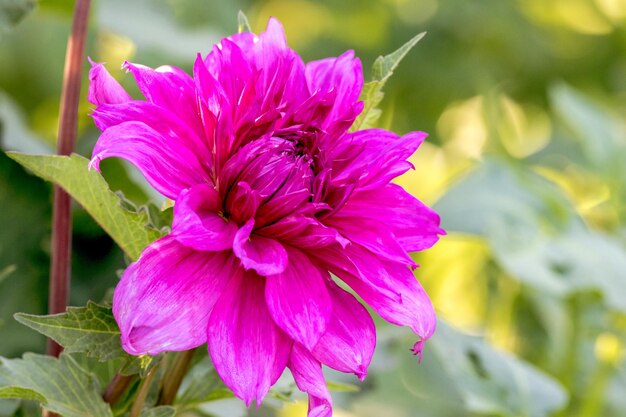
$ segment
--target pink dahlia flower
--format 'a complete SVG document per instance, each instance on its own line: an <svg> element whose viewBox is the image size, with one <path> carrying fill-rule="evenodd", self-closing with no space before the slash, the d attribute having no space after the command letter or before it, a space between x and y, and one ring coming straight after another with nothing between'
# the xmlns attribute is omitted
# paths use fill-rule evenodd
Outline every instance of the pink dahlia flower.
<svg viewBox="0 0 626 417"><path fill-rule="evenodd" d="M90 165L97 169L102 158L121 157L135 165L155 189L175 202L172 233L151 244L125 272L114 293L113 312L120 328L123 348L132 355L187 350L206 343L215 368L227 386L247 404L260 401L288 366L298 387L309 394L309 416L331 416L331 401L320 365L365 377L375 347L375 328L371 316L345 285L388 322L408 326L420 337L414 349L419 355L423 342L434 333L435 315L431 302L412 274L415 264L407 252L424 250L435 243L442 232L437 214L389 180L411 168L407 160L427 135L417 131L401 137L381 129L347 132L364 105L358 99L363 83L361 64L351 50L338 57L306 63L287 45L281 24L272 18L263 34L241 33L221 40L205 58L198 54L191 76L171 66L154 69L126 62L123 67L133 75L146 100L134 100L99 63L91 65L89 99L96 106L92 116L102 133L95 147ZM346 284L338 285L331 273Z"/></svg>

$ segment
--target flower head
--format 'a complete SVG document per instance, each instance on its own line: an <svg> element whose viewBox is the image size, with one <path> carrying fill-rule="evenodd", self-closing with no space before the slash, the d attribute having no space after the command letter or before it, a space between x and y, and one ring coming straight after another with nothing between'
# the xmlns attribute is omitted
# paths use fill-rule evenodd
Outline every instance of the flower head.
<svg viewBox="0 0 626 417"><path fill-rule="evenodd" d="M419 337L416 354L435 329L435 315L429 299L412 274L415 264L407 252L427 249L444 233L434 212L390 180L411 168L407 159L427 136L418 131L402 136L380 129L347 132L364 106L358 99L363 83L361 64L351 50L338 57L306 63L287 46L280 22L272 18L263 34L241 33L224 39L205 57L198 55L191 76L174 67L151 68L126 62L122 67L132 74L146 100L133 100L99 63L91 63L89 99L95 106L93 120L103 132L94 149L91 166L97 169L101 159L114 156L133 162L155 189L175 202L172 232L146 248L140 258L128 267L114 293L113 312L121 330L123 349L135 355L192 349L206 342L215 367L225 384L249 405L255 399L258 404L288 366L299 388L309 394L310 416L331 416L331 399L324 382L321 364L365 378L375 345L375 326L366 308L329 274L339 278L388 322L409 326Z"/></svg>

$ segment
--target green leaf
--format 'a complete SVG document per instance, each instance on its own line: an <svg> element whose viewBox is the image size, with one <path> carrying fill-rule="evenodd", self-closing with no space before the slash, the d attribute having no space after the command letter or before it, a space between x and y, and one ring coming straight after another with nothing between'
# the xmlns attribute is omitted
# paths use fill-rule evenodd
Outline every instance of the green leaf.
<svg viewBox="0 0 626 417"><path fill-rule="evenodd" d="M127 361L121 372L125 374L132 374L136 373L145 374L156 362L153 357L146 355L137 357L127 354L120 345L120 330L114 318L110 307L102 306L90 301L85 307L68 307L66 312L53 315L32 315L18 312L14 316L17 321L46 336L53 339L63 347L67 353L85 353L87 357L91 357L103 362L115 359L123 359Z"/></svg>
<svg viewBox="0 0 626 417"><path fill-rule="evenodd" d="M133 212L125 209L121 206L119 197L110 190L106 182L98 172L88 169L88 160L81 156L74 154L70 156L39 156L14 153L7 153L10 157L40 177L53 182L64 188L75 200L79 202L96 221L128 255L133 260L137 259L144 248L155 240L161 237L161 233L147 226L149 217L143 212Z"/></svg>
<svg viewBox="0 0 626 417"><path fill-rule="evenodd" d="M0 393L5 398L13 397L40 401L44 407L65 417L112 417L111 409L102 399L99 385L95 377L82 368L67 354L63 353L59 359L48 356L27 353L20 359L0 359L0 379L3 383Z"/></svg>
<svg viewBox="0 0 626 417"><path fill-rule="evenodd" d="M575 292L596 290L602 293L605 303L612 309L626 312L626 281L620 278L626 268L625 248L617 239L590 230L558 187L526 168L487 158L480 166L451 188L435 205L435 210L442 216L444 228L449 231L481 235L486 239L498 264L514 278L547 294L562 298Z"/></svg>
<svg viewBox="0 0 626 417"><path fill-rule="evenodd" d="M105 361L122 356L127 356L120 344L120 330L114 318L110 307L101 306L90 301L86 307L69 307L65 313L41 316L22 313L16 313L14 317L19 322L53 339L63 347L67 353L85 352L88 357L93 357Z"/></svg>
<svg viewBox="0 0 626 417"><path fill-rule="evenodd" d="M0 29L3 29L8 26L12 26L16 24L30 12L32 11L37 3L37 0L0 0Z"/></svg>
<svg viewBox="0 0 626 417"><path fill-rule="evenodd" d="M173 417L176 413L176 408L169 406L159 406L152 408L143 410L140 417Z"/></svg>
<svg viewBox="0 0 626 417"><path fill-rule="evenodd" d="M381 111L378 107L384 96L382 89L397 67L402 60L415 45L424 37L426 33L422 32L410 40L395 51L385 56L380 56L375 60L372 70L372 80L364 84L360 97L364 102L364 108L362 112L356 120L350 130L355 131L367 128L373 127L380 116Z"/></svg>
<svg viewBox="0 0 626 417"><path fill-rule="evenodd" d="M517 416L544 417L563 407L567 401L567 394L558 382L532 365L504 352L498 351L479 338L466 335L439 320L436 334L430 342L434 351L453 384L460 394L468 410L475 413L515 417Z"/></svg>
<svg viewBox="0 0 626 417"><path fill-rule="evenodd" d="M231 397L233 396L232 392L226 388L215 370L209 357L205 357L193 367L185 377L178 395L176 399L175 404L183 409L192 408L203 403Z"/></svg>
<svg viewBox="0 0 626 417"><path fill-rule="evenodd" d="M238 31L239 33L246 32L252 32L247 16L245 15L243 11L239 10L238 15Z"/></svg>

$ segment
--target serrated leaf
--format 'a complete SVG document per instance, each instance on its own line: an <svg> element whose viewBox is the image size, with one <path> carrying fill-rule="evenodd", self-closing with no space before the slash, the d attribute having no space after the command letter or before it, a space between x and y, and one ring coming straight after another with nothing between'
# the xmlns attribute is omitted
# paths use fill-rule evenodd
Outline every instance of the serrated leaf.
<svg viewBox="0 0 626 417"><path fill-rule="evenodd" d="M111 191L103 177L97 171L88 169L88 160L81 156L74 154L70 156L40 156L15 153L7 153L10 157L40 177L58 184L68 192L75 200L79 202L96 221L127 254L133 260L137 259L143 249L157 238L161 237L161 233L147 226L148 218L145 212L132 212L123 208L117 195Z"/></svg>
<svg viewBox="0 0 626 417"><path fill-rule="evenodd" d="M143 410L140 417L171 417L175 416L176 412L176 408L169 406L160 406L152 408Z"/></svg>
<svg viewBox="0 0 626 417"><path fill-rule="evenodd" d="M114 318L110 307L102 306L90 301L85 307L68 307L65 313L50 315L32 315L18 312L14 316L17 321L52 339L64 347L66 353L85 353L87 357L91 357L103 362L115 359L124 359L126 363L121 372L127 375L138 373L144 375L156 362L153 357L146 355L137 357L127 354L120 345L120 330Z"/></svg>
<svg viewBox="0 0 626 417"><path fill-rule="evenodd" d="M0 0L0 29L3 29L8 26L12 26L16 24L30 12L33 10L36 4L36 0Z"/></svg>
<svg viewBox="0 0 626 417"><path fill-rule="evenodd" d="M127 355L120 345L120 330L114 318L110 307L101 306L89 301L86 307L68 307L65 313L50 315L34 315L22 313L16 313L14 317L19 322L54 340L62 346L67 353L85 352L88 356L104 361Z"/></svg>
<svg viewBox="0 0 626 417"><path fill-rule="evenodd" d="M239 33L246 32L252 32L247 16L240 10L238 13L238 31Z"/></svg>
<svg viewBox="0 0 626 417"><path fill-rule="evenodd" d="M385 56L380 56L375 60L372 70L372 80L364 84L360 97L360 100L364 101L364 109L354 123L350 130L355 131L368 128L373 127L381 114L381 110L378 107L384 96L382 89L397 67L402 60L415 45L424 37L426 33L422 32L407 42L395 51Z"/></svg>
<svg viewBox="0 0 626 417"><path fill-rule="evenodd" d="M59 359L48 356L28 353L21 359L0 359L0 378L5 385L1 389L6 395L10 394L17 398L21 398L39 401L48 409L65 417L112 417L111 409L102 399L99 385L94 375L81 368L68 354L63 353Z"/></svg>

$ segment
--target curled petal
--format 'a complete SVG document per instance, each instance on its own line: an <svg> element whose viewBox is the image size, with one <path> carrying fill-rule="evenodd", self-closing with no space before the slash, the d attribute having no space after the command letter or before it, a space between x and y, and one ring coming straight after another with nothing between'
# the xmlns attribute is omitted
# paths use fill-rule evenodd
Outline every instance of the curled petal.
<svg viewBox="0 0 626 417"><path fill-rule="evenodd" d="M428 296L411 271L407 266L380 258L356 244L350 244L340 251L331 246L319 249L312 252L320 262L325 264L331 272L343 280L369 305L384 319L394 324L408 326L423 339L427 339L432 336L436 326L436 318L434 309Z"/></svg>
<svg viewBox="0 0 626 417"><path fill-rule="evenodd" d="M293 214L285 217L280 220L258 230L258 234L272 236L295 247L311 249L330 245L336 243L340 243L343 247L350 242L341 236L336 230L321 223L317 219L299 214Z"/></svg>
<svg viewBox="0 0 626 417"><path fill-rule="evenodd" d="M315 346L326 329L332 312L332 303L327 288L328 274L312 263L308 257L296 249L288 248L289 262L285 270L280 274L268 276L265 295L269 310L276 323L292 338L309 349Z"/></svg>
<svg viewBox="0 0 626 417"><path fill-rule="evenodd" d="M328 286L333 302L333 314L328 324L326 331L312 351L313 356L324 364L338 371L355 373L360 380L365 380L368 367L374 352L376 342L375 325L369 313L353 296L330 281Z"/></svg>
<svg viewBox="0 0 626 417"><path fill-rule="evenodd" d="M326 385L320 362L313 357L304 347L295 343L292 349L288 365L289 368L299 389L305 392L309 395L309 402L308 417L332 417L332 399Z"/></svg>
<svg viewBox="0 0 626 417"><path fill-rule="evenodd" d="M151 244L142 254L140 258L126 269L115 291L113 301L113 313L121 331L121 340L123 348L132 355L157 354L163 351L179 351L191 349L206 342L206 330L211 310L229 279L238 273L232 257L225 252L207 253L197 252L182 245L169 235Z"/></svg>
<svg viewBox="0 0 626 417"><path fill-rule="evenodd" d="M444 230L440 228L440 218L435 212L396 184L388 184L382 187L374 189L362 190L353 193L345 205L337 212L332 215L330 223L336 222L353 226L359 224L365 223L374 225L379 230L381 225L392 232L397 241L402 247L404 251L419 251L427 249L436 243L441 235L445 234ZM357 239L358 243L368 246L363 242Z"/></svg>
<svg viewBox="0 0 626 417"><path fill-rule="evenodd" d="M287 363L292 342L276 325L269 314L264 298L265 278L249 272L244 274L237 274L232 278L216 304L210 317L208 329L208 341L209 351L216 370L226 385L249 406L254 399L259 405L266 394L282 373Z"/></svg>
<svg viewBox="0 0 626 417"><path fill-rule="evenodd" d="M368 129L351 133L335 146L328 156L332 161L334 175L331 181L332 186L345 186L356 182L359 189L371 189L386 185L394 178L412 168L412 164L406 160L417 150L428 134L421 132L411 132L401 137L391 132L381 129Z"/></svg>
<svg viewBox="0 0 626 417"><path fill-rule="evenodd" d="M240 260L246 270L254 269L259 274L263 276L278 274L284 271L287 266L288 260L287 250L277 241L273 239L251 234L254 224L254 219L250 219L237 232L234 238L233 249L234 253Z"/></svg>
<svg viewBox="0 0 626 417"><path fill-rule="evenodd" d="M103 132L95 146L89 168L99 169L99 163L102 159L116 156L127 160L138 168L152 186L168 198L175 199L182 190L190 187L195 184L211 182L196 156L190 149L168 140L152 128L141 122L134 122L128 121L112 127Z"/></svg>
<svg viewBox="0 0 626 417"><path fill-rule="evenodd" d="M181 146L189 149L207 167L211 166L210 152L206 142L203 138L202 133L198 133L194 128L181 119L177 113L147 101L132 100L123 103L113 104L102 104L93 111L92 116L97 127L102 131L125 122L141 122L153 129L167 140L170 146Z"/></svg>
<svg viewBox="0 0 626 417"><path fill-rule="evenodd" d="M130 96L116 80L111 76L102 63L97 63L89 60L92 66L89 72L89 80L88 101L94 105L123 103L132 100Z"/></svg>
<svg viewBox="0 0 626 417"><path fill-rule="evenodd" d="M221 213L222 209L218 193L213 186L206 184L200 184L183 191L179 196L174 207L174 217L172 227L172 236L184 245L197 250L208 251L218 251L232 248L234 238L238 228L235 223L224 218Z"/></svg>
<svg viewBox="0 0 626 417"><path fill-rule="evenodd" d="M310 92L325 98L330 94L334 96L331 100L331 106L322 125L326 131L332 131L336 129L342 133L352 124L363 106L357 103L363 84L362 68L360 60L354 57L354 51L348 51L336 58L328 58L307 63L305 72L308 86Z"/></svg>

